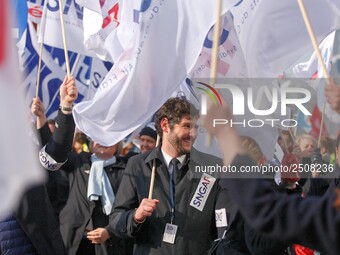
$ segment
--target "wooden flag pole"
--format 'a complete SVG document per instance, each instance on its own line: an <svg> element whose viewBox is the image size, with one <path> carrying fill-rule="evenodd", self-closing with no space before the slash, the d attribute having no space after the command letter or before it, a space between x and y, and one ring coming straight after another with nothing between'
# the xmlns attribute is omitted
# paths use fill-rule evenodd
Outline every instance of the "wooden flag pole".
<svg viewBox="0 0 340 255"><path fill-rule="evenodd" d="M71 71L71 75L74 76L74 74L79 63L79 61L81 56L82 55L78 53L73 65Z"/></svg>
<svg viewBox="0 0 340 255"><path fill-rule="evenodd" d="M211 85L214 86L215 86L216 80L217 68L218 64L217 63L219 46L220 40L219 41L221 29L221 20L222 4L222 0L217 0L218 2L216 16L216 23L214 27L213 47L212 50L211 70L210 71Z"/></svg>
<svg viewBox="0 0 340 255"><path fill-rule="evenodd" d="M326 66L322 57L320 49L313 30L306 10L304 5L303 0L297 0L306 26L308 32L315 51L319 62L321 65L322 71L326 79L327 83L327 86L330 82L330 76L326 68ZM321 123L318 141L318 147L320 147L322 133L324 121L324 116L326 103L325 101L323 108L322 114Z"/></svg>
<svg viewBox="0 0 340 255"><path fill-rule="evenodd" d="M46 19L47 1L45 1L43 8L41 22L39 26L39 37L42 33L40 46L39 51L39 55L38 66L37 75L36 92L36 98L38 98L40 83L40 74L41 70L42 56L44 40L44 35L45 31L40 31L43 29L45 29L45 27L43 27L43 22L46 22Z"/></svg>
<svg viewBox="0 0 340 255"><path fill-rule="evenodd" d="M283 142L287 153L288 152L289 153L288 149L288 145L286 140L284 139L282 130L280 129L279 128L280 137L281 135L281 139Z"/></svg>
<svg viewBox="0 0 340 255"><path fill-rule="evenodd" d="M321 64L322 70L324 75L326 79L329 79L330 77L325 64L322 57L321 52L319 48L319 45L316 39L315 34L311 25L310 20L309 18L303 2L303 0L297 0L306 26L308 32L315 51L318 59Z"/></svg>
<svg viewBox="0 0 340 255"><path fill-rule="evenodd" d="M151 177L150 182L149 192L148 199L152 199L154 187L154 183L156 172L156 159L153 160L153 161ZM156 148L159 145L160 141L160 137L161 136L157 135Z"/></svg>
<svg viewBox="0 0 340 255"><path fill-rule="evenodd" d="M294 143L295 143L296 139L290 128L288 128L288 131Z"/></svg>
<svg viewBox="0 0 340 255"><path fill-rule="evenodd" d="M36 91L36 98L38 98L40 83L40 76L41 68L42 56L43 46L43 42L40 43L39 56L38 66L37 75Z"/></svg>
<svg viewBox="0 0 340 255"><path fill-rule="evenodd" d="M216 81L217 70L218 64L217 62L218 58L219 48L220 39L219 41L220 36L221 24L222 1L223 0L217 0L216 22L216 23L214 27L213 41L212 56L211 62L210 77L210 83L214 88ZM212 138L210 134L206 134L206 141L205 139L206 146L210 146L211 144L211 140Z"/></svg>
<svg viewBox="0 0 340 255"><path fill-rule="evenodd" d="M67 73L67 76L70 76L71 74L70 70L70 66L69 62L68 53L66 39L64 23L64 20L62 8L62 0L59 0L59 6L60 18L62 33L63 45L64 47L65 61Z"/></svg>

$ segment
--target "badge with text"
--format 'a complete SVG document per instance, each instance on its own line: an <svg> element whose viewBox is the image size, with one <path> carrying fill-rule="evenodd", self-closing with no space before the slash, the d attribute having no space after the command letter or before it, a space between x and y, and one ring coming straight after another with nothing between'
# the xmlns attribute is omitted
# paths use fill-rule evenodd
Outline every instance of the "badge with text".
<svg viewBox="0 0 340 255"><path fill-rule="evenodd" d="M163 237L163 241L169 243L174 244L175 242L176 234L178 226L173 224L167 223L165 229Z"/></svg>
<svg viewBox="0 0 340 255"><path fill-rule="evenodd" d="M219 209L215 210L215 217L216 223L216 227L224 227L228 226L227 219L226 209L224 208Z"/></svg>
<svg viewBox="0 0 340 255"><path fill-rule="evenodd" d="M205 204L207 199L216 180L217 179L213 177L205 173L204 173L201 178L198 186L190 203L190 205L200 211L203 211Z"/></svg>
<svg viewBox="0 0 340 255"><path fill-rule="evenodd" d="M59 163L54 160L45 150L46 146L45 146L40 150L39 154L39 158L40 162L43 166L44 167L48 170L52 171L56 171L60 169L61 167L66 161L62 163Z"/></svg>

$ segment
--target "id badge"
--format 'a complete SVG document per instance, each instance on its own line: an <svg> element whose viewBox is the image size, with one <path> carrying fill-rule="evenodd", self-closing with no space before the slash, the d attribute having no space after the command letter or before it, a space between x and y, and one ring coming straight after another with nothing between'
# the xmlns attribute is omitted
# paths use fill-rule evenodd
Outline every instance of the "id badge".
<svg viewBox="0 0 340 255"><path fill-rule="evenodd" d="M175 239L178 226L173 224L167 223L165 229L163 237L163 241L169 243L173 244L175 243Z"/></svg>
<svg viewBox="0 0 340 255"><path fill-rule="evenodd" d="M215 210L215 214L216 226L217 228L222 227L226 227L228 226L227 217L226 209L224 208L222 208L218 210Z"/></svg>

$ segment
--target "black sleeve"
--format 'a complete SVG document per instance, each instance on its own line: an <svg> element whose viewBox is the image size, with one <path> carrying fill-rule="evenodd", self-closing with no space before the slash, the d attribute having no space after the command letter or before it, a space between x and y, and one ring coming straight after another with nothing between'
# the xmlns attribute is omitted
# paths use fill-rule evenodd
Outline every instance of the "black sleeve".
<svg viewBox="0 0 340 255"><path fill-rule="evenodd" d="M68 157L68 153L72 150L72 146L73 138L75 127L74 121L72 115L64 115L59 109L58 115L56 119L56 127L54 132L51 138L47 144L40 150L39 154L39 158L40 162L43 166L45 168L51 171L59 170L62 165L67 161Z"/></svg>
<svg viewBox="0 0 340 255"><path fill-rule="evenodd" d="M134 179L136 175L133 170L133 165L134 157L128 161L115 199L114 205L113 212L110 216L110 220L109 224L106 228L111 235L113 234L120 238L135 237L143 224L136 224L133 219L135 210L139 205L138 197L136 193L135 187L136 187Z"/></svg>
<svg viewBox="0 0 340 255"><path fill-rule="evenodd" d="M43 146L48 143L52 135L52 132L51 132L47 122L46 122L44 126L37 130L40 138L41 143Z"/></svg>
<svg viewBox="0 0 340 255"><path fill-rule="evenodd" d="M280 239L276 238L272 238L263 233L259 231L254 230L247 222L245 222L244 227L245 240L247 248L251 253L253 255L265 255L280 254L284 254L285 249L289 246L289 244L280 240Z"/></svg>
<svg viewBox="0 0 340 255"><path fill-rule="evenodd" d="M331 255L336 247L336 242L329 240L339 240L339 235L337 227L339 225L340 215L332 206L335 194L321 198L313 197L302 198L298 195L292 195L282 194L278 192L268 183L260 179L226 179L221 180L220 184L228 189L231 196L238 205L240 210L252 228L266 233L274 238L278 238L283 241L298 243L316 250L322 251L326 251ZM247 165L255 165L248 156L237 156L232 164L236 166Z"/></svg>
<svg viewBox="0 0 340 255"><path fill-rule="evenodd" d="M46 146L45 151L58 162L64 162L67 158L67 153L72 150L72 145L75 127L75 125L72 114L68 115L63 114L59 109L58 114L56 121L56 128L53 134L52 138Z"/></svg>
<svg viewBox="0 0 340 255"><path fill-rule="evenodd" d="M310 187L310 188L307 195L318 196L323 196L326 192L330 185L330 180L328 180L321 178L311 178Z"/></svg>

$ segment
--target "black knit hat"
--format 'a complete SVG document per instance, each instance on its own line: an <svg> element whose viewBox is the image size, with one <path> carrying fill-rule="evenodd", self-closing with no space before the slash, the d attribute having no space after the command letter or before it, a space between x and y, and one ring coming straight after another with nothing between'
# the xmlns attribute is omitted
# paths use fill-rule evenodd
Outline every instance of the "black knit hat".
<svg viewBox="0 0 340 255"><path fill-rule="evenodd" d="M145 135L150 137L154 139L155 140L157 140L157 133L153 122L149 124L142 129L140 133L140 136Z"/></svg>

